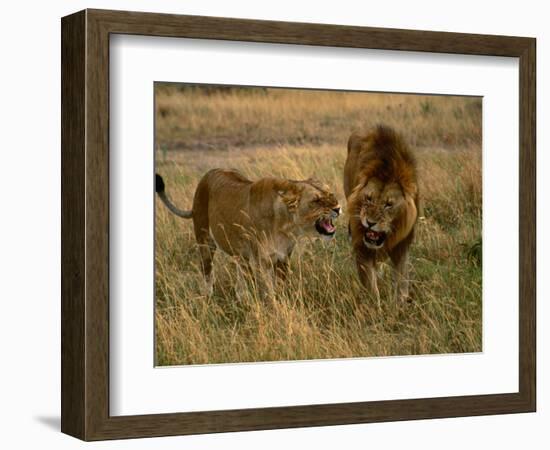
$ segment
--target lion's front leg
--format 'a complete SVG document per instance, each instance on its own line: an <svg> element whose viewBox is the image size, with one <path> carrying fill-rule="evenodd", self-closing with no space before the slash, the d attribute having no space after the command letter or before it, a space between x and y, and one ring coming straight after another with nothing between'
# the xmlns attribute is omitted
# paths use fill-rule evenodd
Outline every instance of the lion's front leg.
<svg viewBox="0 0 550 450"><path fill-rule="evenodd" d="M375 264L376 261L374 256L370 255L366 255L361 252L356 252L356 260L357 268L360 280L363 285L375 298L377 302L377 305L380 309L380 295L377 283L377 276Z"/></svg>
<svg viewBox="0 0 550 450"><path fill-rule="evenodd" d="M390 257L394 266L394 297L397 302L406 302L410 301L409 294L409 277L408 254L408 248L405 247L391 253Z"/></svg>

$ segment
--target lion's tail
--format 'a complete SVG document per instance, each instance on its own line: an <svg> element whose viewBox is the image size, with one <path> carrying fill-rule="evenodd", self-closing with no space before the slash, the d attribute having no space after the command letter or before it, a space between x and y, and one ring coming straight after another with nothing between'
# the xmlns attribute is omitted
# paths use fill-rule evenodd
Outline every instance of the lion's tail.
<svg viewBox="0 0 550 450"><path fill-rule="evenodd" d="M155 189L160 198L167 208L176 215L183 218L188 219L192 218L192 210L187 211L185 210L181 210L174 205L167 196L165 190L165 185L163 180L160 175L156 174L155 179Z"/></svg>

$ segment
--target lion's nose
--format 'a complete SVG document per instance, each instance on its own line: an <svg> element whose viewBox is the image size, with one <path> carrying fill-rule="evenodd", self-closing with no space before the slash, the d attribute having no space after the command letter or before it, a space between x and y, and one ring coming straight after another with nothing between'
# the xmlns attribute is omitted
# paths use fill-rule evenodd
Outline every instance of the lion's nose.
<svg viewBox="0 0 550 450"><path fill-rule="evenodd" d="M376 222L371 222L368 220L366 221L369 228L372 228L375 224L376 226Z"/></svg>

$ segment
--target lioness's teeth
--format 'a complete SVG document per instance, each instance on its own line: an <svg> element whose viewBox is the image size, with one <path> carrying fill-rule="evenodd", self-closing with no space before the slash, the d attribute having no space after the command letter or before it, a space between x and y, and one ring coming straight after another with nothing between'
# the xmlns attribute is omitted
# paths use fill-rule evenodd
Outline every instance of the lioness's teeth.
<svg viewBox="0 0 550 450"><path fill-rule="evenodd" d="M324 228L329 232L333 232L335 228L331 222L330 220L325 220L323 223Z"/></svg>

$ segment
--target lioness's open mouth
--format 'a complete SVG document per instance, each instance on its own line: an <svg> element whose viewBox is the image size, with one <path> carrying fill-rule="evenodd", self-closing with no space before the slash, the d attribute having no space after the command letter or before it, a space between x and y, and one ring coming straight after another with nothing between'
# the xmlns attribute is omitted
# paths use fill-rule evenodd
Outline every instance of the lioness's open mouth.
<svg viewBox="0 0 550 450"><path fill-rule="evenodd" d="M315 227L318 233L323 234L321 235L331 236L335 233L336 229L336 228L333 224L331 218L319 218L315 223Z"/></svg>
<svg viewBox="0 0 550 450"><path fill-rule="evenodd" d="M379 232L372 230L367 230L364 235L363 239L366 246L372 248L380 248L383 244L387 236L385 232Z"/></svg>

